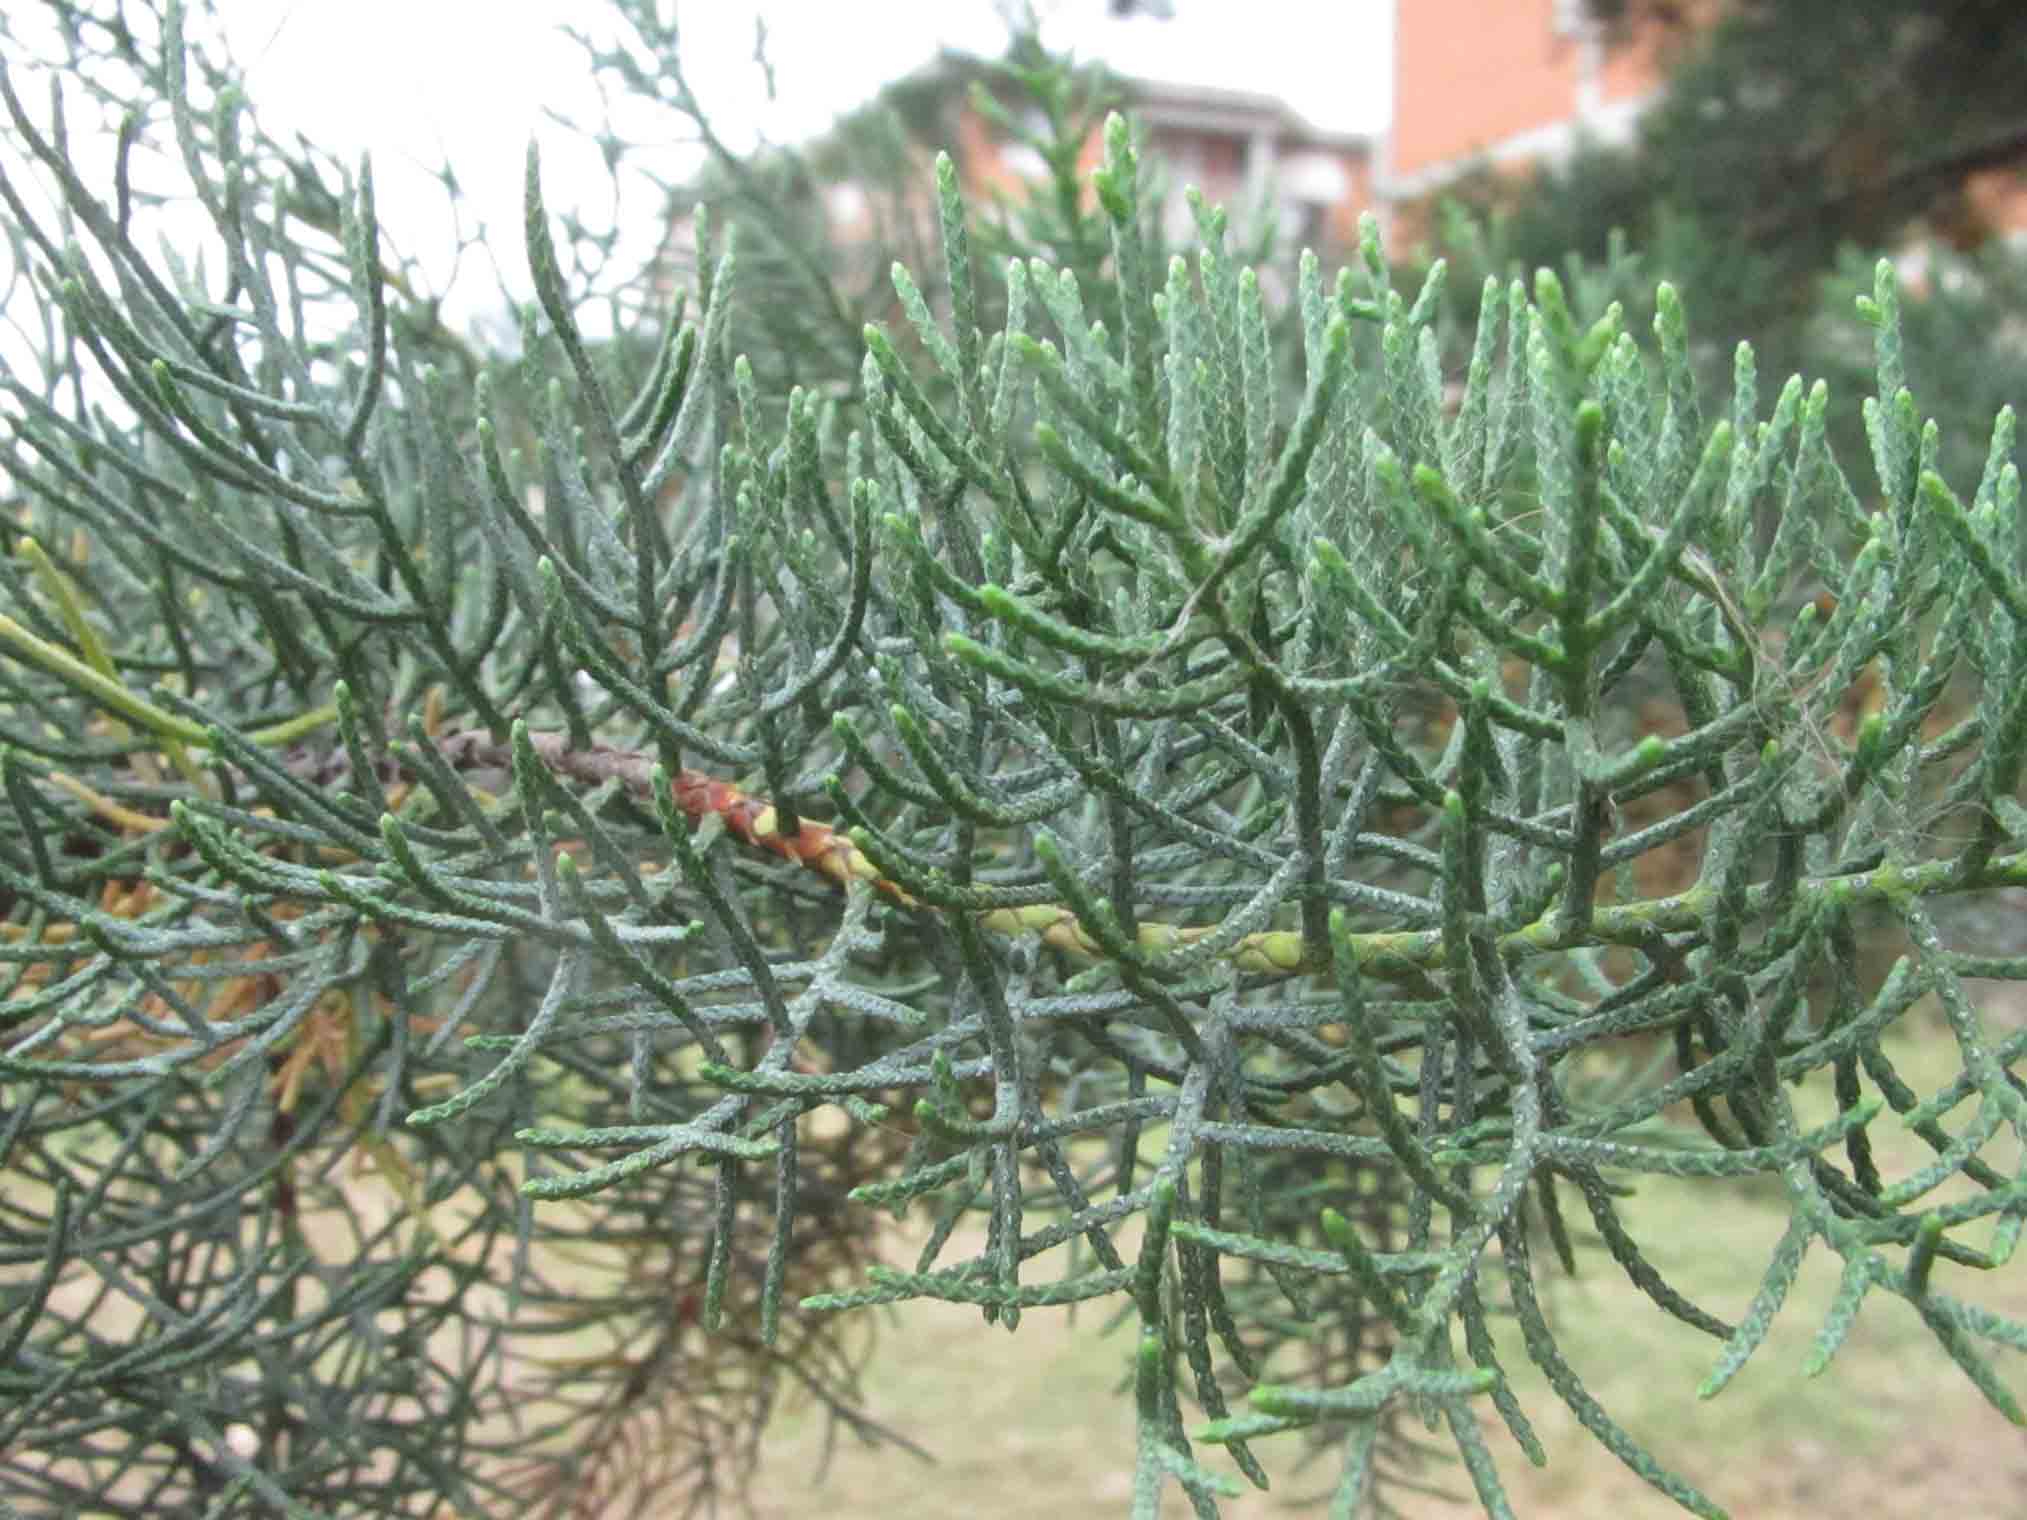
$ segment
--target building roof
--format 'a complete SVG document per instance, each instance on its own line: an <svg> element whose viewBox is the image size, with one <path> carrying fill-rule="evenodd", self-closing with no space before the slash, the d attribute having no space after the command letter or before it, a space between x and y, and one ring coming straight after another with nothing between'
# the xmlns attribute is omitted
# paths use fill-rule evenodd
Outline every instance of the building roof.
<svg viewBox="0 0 2027 1520"><path fill-rule="evenodd" d="M1269 93L1224 88L1184 79L1129 76L1108 69L1107 74L1131 109L1150 125L1252 136L1266 130L1279 140L1346 150L1370 150L1377 134L1326 129L1312 123L1278 97ZM955 90L990 77L993 61L947 48L887 85L880 93Z"/></svg>
<svg viewBox="0 0 2027 1520"><path fill-rule="evenodd" d="M1266 126L1278 137L1313 145L1351 149L1370 148L1375 136L1370 133L1328 130L1314 125L1279 98L1266 93L1218 88L1187 81L1121 77L1118 83L1135 111L1151 124L1230 132L1236 135L1251 135Z"/></svg>

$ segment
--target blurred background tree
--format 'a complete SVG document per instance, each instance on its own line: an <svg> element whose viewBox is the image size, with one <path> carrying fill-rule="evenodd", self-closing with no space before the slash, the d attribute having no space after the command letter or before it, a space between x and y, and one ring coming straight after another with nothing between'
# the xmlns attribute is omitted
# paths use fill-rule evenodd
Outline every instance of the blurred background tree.
<svg viewBox="0 0 2027 1520"><path fill-rule="evenodd" d="M1850 302L1870 281L1868 252L1901 249L1912 289L1905 311L1910 366L1960 468L1975 468L1985 421L1998 405L2027 395L2027 339L2017 318L2027 255L2002 233L2027 193L2027 9L2015 0L1953 0L1915 7L1889 0L1588 0L1608 46L1640 39L1659 50L1666 86L1624 146L1587 142L1565 161L1519 177L1487 168L1450 188L1449 200L1468 215L1448 218L1434 251L1500 268L1562 267L1572 253L1607 264L1615 231L1640 259L1600 292L1627 302L1639 326L1657 277L1676 281L1701 332L1754 334L1764 375L1821 374L1847 396L1869 371L1870 354L1851 350ZM1713 378L1729 368L1730 353L1713 349L1702 356Z"/></svg>
<svg viewBox="0 0 2027 1520"><path fill-rule="evenodd" d="M1725 221L1799 270L1819 268L1841 243L1891 245L1918 219L1958 246L1974 246L1991 233L1988 175L2027 164L2027 93L2020 85L2027 62L2027 9L2009 0L1953 0L1913 7L1887 0L1733 0L1709 23L1710 6L1671 0L1592 0L1592 13L1610 29L1646 24L1664 27L1677 54L1666 97L1644 122L1640 151L1664 194L1705 218Z"/></svg>

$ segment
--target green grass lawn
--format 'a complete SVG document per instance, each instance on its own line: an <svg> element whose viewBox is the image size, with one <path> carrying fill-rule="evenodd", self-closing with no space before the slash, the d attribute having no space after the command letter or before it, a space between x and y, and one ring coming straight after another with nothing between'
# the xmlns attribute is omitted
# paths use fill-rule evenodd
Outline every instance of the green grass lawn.
<svg viewBox="0 0 2027 1520"><path fill-rule="evenodd" d="M1584 1253L1575 1280L1539 1262L1562 1349L1594 1395L1639 1441L1743 1520L1849 1515L1867 1520L2000 1520L2027 1513L2027 1435L1989 1407L1902 1300L1875 1293L1829 1371L1813 1380L1800 1372L1838 1279L1839 1260L1820 1246L1810 1256L1766 1343L1722 1395L1702 1402L1694 1392L1718 1353L1717 1342L1659 1313L1600 1250ZM826 1465L823 1421L793 1407L776 1423L754 1502L759 1517L900 1520L969 1515L1024 1520L1124 1514L1131 1480L1133 1412L1122 1387L1130 1339L1099 1334L1102 1315L1029 1312L1015 1335L984 1324L975 1308L911 1303L889 1320L868 1379L871 1413L935 1452L934 1466L840 1437ZM1735 1319L1751 1297L1787 1218L1778 1189L1747 1186L1711 1186L1646 1178L1625 1215L1654 1262L1674 1284L1716 1314ZM1489 1437L1520 1516L1593 1520L1682 1514L1590 1438L1527 1359L1515 1326L1502 1327L1500 1356L1551 1457L1546 1469L1533 1470L1487 1406ZM1298 1436L1256 1443L1275 1488L1223 1506L1234 1520L1321 1513L1335 1470L1334 1454L1300 1472ZM1938 1262L1936 1286L2017 1318L2027 1318L2027 1258L1989 1275ZM1905 1076L1926 1094L1957 1071L1947 1029L1914 1015L1891 1052ZM1468 1502L1403 1493L1397 1507L1412 1518L1476 1514L1462 1470L1432 1463L1425 1477ZM1888 1180L1929 1158L1927 1147L1888 1118L1874 1127L1876 1149ZM2027 1397L2027 1357L1985 1344L2012 1388ZM919 1213L896 1230L890 1260L909 1260L926 1227ZM2027 1013L2027 998L1987 1009L1992 1027L2015 1027ZM2004 1140L1984 1153L2003 1172L2018 1166L2018 1145ZM1806 1117L1829 1113L1825 1094L1802 1094ZM1189 1507L1173 1489L1164 1514L1187 1515Z"/></svg>

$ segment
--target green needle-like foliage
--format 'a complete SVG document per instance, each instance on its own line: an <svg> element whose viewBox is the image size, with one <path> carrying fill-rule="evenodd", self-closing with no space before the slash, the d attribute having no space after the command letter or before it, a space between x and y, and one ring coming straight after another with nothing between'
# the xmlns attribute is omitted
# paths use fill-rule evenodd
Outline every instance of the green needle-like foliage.
<svg viewBox="0 0 2027 1520"><path fill-rule="evenodd" d="M1460 395L1436 364L1441 269L1413 302L1391 287L1374 236L1334 284L1305 257L1287 324L1205 207L1202 245L1164 264L1128 124L1110 121L1079 263L973 267L974 225L946 160L932 185L943 267L893 275L908 333L869 328L856 395L771 394L731 346L741 247L729 232L686 306L609 344L587 332L530 154L524 243L536 295L517 358L474 355L410 312L363 170L345 177L328 238L285 217L279 151L190 70L171 6L155 83L213 242L202 264L144 245L119 185L87 182L9 72L0 91L28 160L0 196L49 320L40 366L5 377L10 535L22 545L0 581L0 1305L0 1497L35 1514L584 1514L619 1496L705 1496L744 1463L776 1389L801 1386L856 1425L856 1320L869 1305L963 1301L1000 1325L1108 1299L1136 1326L1134 1516L1155 1516L1171 1483L1205 1516L1288 1430L1342 1444L1333 1515L1367 1515L1404 1416L1447 1432L1487 1514L1511 1513L1475 1400L1543 1455L1487 1329L1498 1311L1582 1425L1682 1508L1722 1512L1621 1428L1562 1352L1532 1252L1571 1257L1570 1200L1657 1309L1711 1334L1710 1397L1755 1354L1811 1249L1841 1257L1844 1277L1805 1371L1824 1371L1869 1298L1905 1298L1990 1401L2021 1418L1995 1359L2027 1336L1973 1299L2027 1220L2027 1185L1987 1145L2027 1134L2026 1037L1988 1030L1968 979L2027 980L2027 958L1961 909L2027 883L2027 610L2012 413L1998 418L1981 480L1950 482L1902 375L1891 269L1864 307L1880 359L1867 478L1829 452L1824 388L1792 380L1768 409L1744 345L1730 399L1699 397L1680 302L1661 289L1654 344L1574 313L1555 277L1486 292ZM1742 1178L1779 1188L1790 1224L1736 1326L1692 1303L1655 1268L1617 1199L1647 1173L1690 1179L1713 1212ZM1924 1094L1894 1071L1885 1037L1925 1001L1939 1007L1961 1074ZM879 1266L870 1211L924 1202L938 1223L912 1270ZM1935 1153L1917 1172L1882 1176L1871 1138L1902 1125ZM1643 891L1642 864L1686 849L1688 874Z"/></svg>

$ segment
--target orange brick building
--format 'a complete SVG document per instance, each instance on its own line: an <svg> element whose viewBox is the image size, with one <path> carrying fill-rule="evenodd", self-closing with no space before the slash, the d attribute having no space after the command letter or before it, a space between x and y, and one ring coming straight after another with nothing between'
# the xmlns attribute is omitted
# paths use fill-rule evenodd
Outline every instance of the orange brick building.
<svg viewBox="0 0 2027 1520"><path fill-rule="evenodd" d="M1393 67L1392 120L1380 143L1375 180L1379 203L1389 211L1421 200L1472 169L1485 165L1520 168L1563 159L1585 138L1604 143L1627 141L1641 112L1659 95L1664 82L1655 35L1613 39L1578 0L1394 0L1392 33Z"/></svg>

